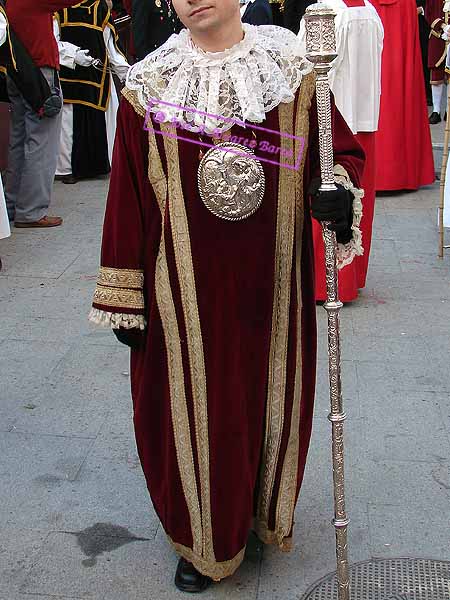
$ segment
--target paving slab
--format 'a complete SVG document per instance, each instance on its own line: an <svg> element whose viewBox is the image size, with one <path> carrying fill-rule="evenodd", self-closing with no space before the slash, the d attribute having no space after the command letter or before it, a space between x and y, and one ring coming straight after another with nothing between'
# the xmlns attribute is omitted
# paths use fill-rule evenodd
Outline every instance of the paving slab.
<svg viewBox="0 0 450 600"><path fill-rule="evenodd" d="M450 458L449 429L449 424L443 417L442 408L449 396L432 392L422 392L398 390L387 395L380 395L374 390L366 396L361 404L361 412L366 418L362 423L364 434L364 450L370 452L371 457L375 460L396 460L422 462L435 462L446 461Z"/></svg>
<svg viewBox="0 0 450 600"><path fill-rule="evenodd" d="M152 541L135 539L131 536L127 537L98 537L89 549L84 548L78 535L54 533L49 535L37 561L26 575L21 591L41 594L67 596L77 596L81 598L96 598L103 600L152 600L185 598L184 594L176 591L173 585L173 576L176 568L177 558L162 534ZM206 592L202 596L205 600L233 598L237 597L256 598L259 569L259 563L247 562L234 577Z"/></svg>
<svg viewBox="0 0 450 600"><path fill-rule="evenodd" d="M416 490L414 501L410 501L406 504L377 503L369 505L369 518L371 537L371 554L375 557L403 557L432 558L446 561L450 561L450 536L448 524L448 508L436 507L422 501L421 496Z"/></svg>
<svg viewBox="0 0 450 600"><path fill-rule="evenodd" d="M12 432L0 433L1 476L2 484L0 489L2 512L2 522L10 526L46 530L54 523L54 514L63 511L63 497L60 490L70 488L87 456L92 440L65 437Z"/></svg>
<svg viewBox="0 0 450 600"><path fill-rule="evenodd" d="M17 591L23 580L24 575L33 565L38 556L41 549L48 534L42 531L29 529L2 526L0 529L0 600L10 600L12 594Z"/></svg>

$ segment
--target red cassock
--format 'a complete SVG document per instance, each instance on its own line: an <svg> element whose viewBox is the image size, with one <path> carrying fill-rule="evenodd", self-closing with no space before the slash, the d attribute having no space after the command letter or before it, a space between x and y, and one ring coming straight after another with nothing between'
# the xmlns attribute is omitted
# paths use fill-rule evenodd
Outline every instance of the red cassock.
<svg viewBox="0 0 450 600"><path fill-rule="evenodd" d="M375 206L375 139L376 133L372 132L365 133L358 133L355 137L363 149L366 159L361 184L364 191L363 212L360 226L364 251L362 255L354 257L353 261L338 271L339 293L339 299L346 304L356 299L358 295L358 290L365 287L367 277L372 236L372 228ZM322 233L322 227L317 221L313 220L313 231L315 262L316 301L325 301L327 297L325 269L325 250Z"/></svg>
<svg viewBox="0 0 450 600"><path fill-rule="evenodd" d="M383 27L379 16L373 6L365 0L322 0L336 12L335 25L338 58L330 75L330 86L335 96L336 105L363 148L366 156L366 160L362 184L364 191L362 217L360 225L364 252L339 271L339 298L344 302L349 302L357 298L359 289L365 286L370 254L375 203L375 138L379 120L381 71L383 42ZM315 256L316 300L322 301L327 299L323 235L320 224L313 221L314 246Z"/></svg>
<svg viewBox="0 0 450 600"><path fill-rule="evenodd" d="M217 580L231 575L242 561L249 531L253 528L264 542L289 549L292 534L294 509L302 480L311 432L315 380L316 334L312 231L309 204L302 191L319 172L318 131L314 95L314 78L306 75L293 103L281 105L269 113L263 127L276 131L293 132L307 140L302 164L298 172L263 162L267 188L261 206L255 214L243 221L229 222L214 216L201 201L197 185L199 146L169 137L144 131L144 113L134 93L127 89L119 113L112 172L104 228L101 266L93 307L107 318L146 317L145 349L132 351L131 370L135 430L138 450L155 510L174 548L201 572ZM358 186L364 158L362 150L338 113L334 112L335 158ZM280 134L267 132L270 143L280 146ZM235 126L233 134L247 136L246 131ZM182 134L198 141L192 132Z"/></svg>
<svg viewBox="0 0 450 600"><path fill-rule="evenodd" d="M379 128L376 139L376 189L380 191L403 190L413 190L432 183L435 178L433 159L421 60L416 3L412 0L371 0L382 20L385 32L382 66L382 89Z"/></svg>

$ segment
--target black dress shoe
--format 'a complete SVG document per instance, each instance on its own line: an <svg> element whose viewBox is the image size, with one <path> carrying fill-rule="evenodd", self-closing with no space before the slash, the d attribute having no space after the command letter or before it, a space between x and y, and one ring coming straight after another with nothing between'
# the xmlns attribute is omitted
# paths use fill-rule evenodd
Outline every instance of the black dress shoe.
<svg viewBox="0 0 450 600"><path fill-rule="evenodd" d="M183 558L180 558L177 568L175 578L175 585L180 591L190 593L200 593L206 590L210 585L212 581L210 578L203 575L197 571L193 565Z"/></svg>
<svg viewBox="0 0 450 600"><path fill-rule="evenodd" d="M432 124L438 124L440 121L441 123L441 118L440 114L436 112L432 112L432 113L429 118L429 123Z"/></svg>
<svg viewBox="0 0 450 600"><path fill-rule="evenodd" d="M64 175L61 179L62 183L71 185L72 184L76 184L79 180L72 174L68 175Z"/></svg>

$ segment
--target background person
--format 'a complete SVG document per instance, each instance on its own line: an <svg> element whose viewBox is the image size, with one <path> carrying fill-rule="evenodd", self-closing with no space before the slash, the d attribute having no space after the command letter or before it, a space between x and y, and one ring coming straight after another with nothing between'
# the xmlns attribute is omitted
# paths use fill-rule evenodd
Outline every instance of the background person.
<svg viewBox="0 0 450 600"><path fill-rule="evenodd" d="M240 0L241 8L241 18L243 23L247 23L255 25L269 25L273 24L272 10L268 0Z"/></svg>
<svg viewBox="0 0 450 600"><path fill-rule="evenodd" d="M14 220L16 227L54 227L62 224L62 218L48 215L56 166L61 127L61 112L57 116L41 118L31 107L10 77L7 80L8 93L11 103L11 127L9 153L9 165L6 174L5 192L9 219ZM47 81L51 91L56 95L61 96L59 77L59 53L57 43L53 33L53 12L75 5L79 0L9 0L6 9L10 25Z"/></svg>
<svg viewBox="0 0 450 600"><path fill-rule="evenodd" d="M103 0L86 0L75 7L59 11L54 21L55 33L59 48L61 65L61 81L64 98L64 102L60 148L56 174L65 183L75 183L80 179L100 176L109 173L116 127L116 116L119 102L112 75L114 72L122 82L125 78L130 67L117 45L117 36L110 12ZM99 61L99 67L95 69L93 65L95 59Z"/></svg>
<svg viewBox="0 0 450 600"><path fill-rule="evenodd" d="M146 57L149 53L160 47L163 43L167 41L172 34L179 32L181 28L181 24L173 7L171 0L132 0L132 26L136 59L139 61Z"/></svg>

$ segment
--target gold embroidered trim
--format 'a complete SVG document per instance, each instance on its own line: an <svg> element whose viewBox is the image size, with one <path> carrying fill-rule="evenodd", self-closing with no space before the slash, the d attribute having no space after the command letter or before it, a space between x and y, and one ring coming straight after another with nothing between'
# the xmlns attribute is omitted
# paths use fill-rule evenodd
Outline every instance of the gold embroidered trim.
<svg viewBox="0 0 450 600"><path fill-rule="evenodd" d="M137 92L133 91L126 87L121 90L121 93L131 105L135 111L138 115L145 118L146 114L146 111L138 101L137 96Z"/></svg>
<svg viewBox="0 0 450 600"><path fill-rule="evenodd" d="M200 555L202 551L202 524L191 439L191 435L184 382L184 373L181 346L175 307L170 282L165 241L165 228L162 226L162 236L156 264L155 284L156 298L164 332L168 369L171 404L171 416L177 460L183 492L188 510L193 541L193 552ZM149 165L148 174L150 182L154 181L153 169L156 169L156 177L162 176L165 180L163 185L154 188L161 214L162 221L164 221L167 194L162 192L168 188L153 132L153 141L155 145L152 151L157 153L151 156L151 138L149 134Z"/></svg>
<svg viewBox="0 0 450 600"><path fill-rule="evenodd" d="M302 300L301 273L302 244L304 221L303 173L306 156L306 148L304 148L300 169L295 180L296 212L296 275L298 310L297 317L297 338L295 383L290 432L282 472L276 512L276 529L278 538L284 539L291 535L296 499L299 455L300 431L300 416L302 385L302 340L301 317ZM297 110L295 129L295 135L307 140L309 133L309 112L315 88L315 79L314 74L303 80L306 89L300 94Z"/></svg>
<svg viewBox="0 0 450 600"><path fill-rule="evenodd" d="M188 510L193 541L193 550L189 549L191 553L202 555L202 523L196 479L189 421L184 383L184 374L180 339L175 308L170 282L166 251L164 228L162 226L162 236L156 264L155 285L156 298L164 333L167 357L171 406L171 415L178 465L182 487ZM148 176L156 197L160 209L163 222L165 216L167 196L167 179L162 166L162 162L158 150L154 131L149 130L148 142L149 140ZM121 93L139 116L146 118L146 111L138 101L136 92L125 87Z"/></svg>
<svg viewBox="0 0 450 600"><path fill-rule="evenodd" d="M167 196L167 190L168 188L167 181L162 164L157 145L155 131L151 128L149 128L148 133L149 152L148 161L148 177L155 193L156 198L162 214L163 214Z"/></svg>
<svg viewBox="0 0 450 600"><path fill-rule="evenodd" d="M133 290L102 286L98 284L94 293L93 303L115 308L124 308L142 310L145 308L143 292L140 290Z"/></svg>
<svg viewBox="0 0 450 600"><path fill-rule="evenodd" d="M234 574L244 559L245 551L245 547L233 558L224 562L217 562L214 560L208 560L197 554L190 549L180 544L173 542L169 536L169 541L172 545L177 553L194 565L197 570L204 575L209 577L217 582Z"/></svg>
<svg viewBox="0 0 450 600"><path fill-rule="evenodd" d="M269 365L265 436L261 469L260 498L258 517L260 521L268 523L269 514L283 431L284 419L287 361L289 322L289 311L291 295L291 283L295 221L295 203L292 192L294 189L296 172L290 169L280 168L279 175L276 244L274 274L274 293L271 341ZM282 104L278 107L280 131L291 132L293 128L293 118L294 103ZM286 154L292 156L294 152L293 139L282 136L281 145Z"/></svg>
<svg viewBox="0 0 450 600"><path fill-rule="evenodd" d="M202 557L210 563L215 561L213 542L210 493L209 431L208 426L207 391L204 353L193 265L188 222L182 189L177 138L164 136L164 140L168 169L168 194L171 204L169 211L175 258L180 287L186 329L193 397L196 439L200 479L202 529ZM160 128L167 133L176 133L175 126L163 123Z"/></svg>
<svg viewBox="0 0 450 600"><path fill-rule="evenodd" d="M97 283L101 286L143 290L144 280L144 275L142 270L121 269L106 267L100 267L97 279Z"/></svg>
<svg viewBox="0 0 450 600"><path fill-rule="evenodd" d="M269 530L267 524L254 518L253 524L253 528L256 534L260 541L267 545L277 545L282 552L288 552L292 551L293 547L293 542L292 537L285 537L280 540L276 532Z"/></svg>
<svg viewBox="0 0 450 600"><path fill-rule="evenodd" d="M163 226L163 235L156 264L155 286L156 290L156 298L164 332L168 369L171 404L171 416L178 466L183 490L189 514L193 543L193 552L197 555L202 555L202 523L196 479L189 420L184 382L184 375L181 346L176 314L170 283Z"/></svg>

